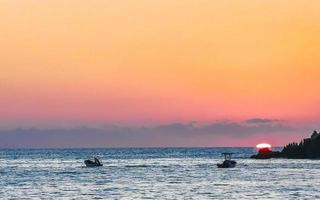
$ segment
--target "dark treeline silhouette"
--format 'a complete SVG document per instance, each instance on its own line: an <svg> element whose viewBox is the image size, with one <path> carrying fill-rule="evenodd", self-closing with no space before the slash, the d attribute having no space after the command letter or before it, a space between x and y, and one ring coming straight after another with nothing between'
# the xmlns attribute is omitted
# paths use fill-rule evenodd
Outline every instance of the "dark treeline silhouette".
<svg viewBox="0 0 320 200"><path fill-rule="evenodd" d="M314 131L310 138L306 138L300 141L300 143L293 142L285 146L281 152L274 152L262 153L260 152L256 155L251 156L251 158L259 159L278 158L302 159L311 159L320 158L320 132Z"/></svg>
<svg viewBox="0 0 320 200"><path fill-rule="evenodd" d="M311 137L301 140L300 143L291 143L285 146L282 151L281 153L284 157L289 158L320 158L320 133L316 131L314 131Z"/></svg>

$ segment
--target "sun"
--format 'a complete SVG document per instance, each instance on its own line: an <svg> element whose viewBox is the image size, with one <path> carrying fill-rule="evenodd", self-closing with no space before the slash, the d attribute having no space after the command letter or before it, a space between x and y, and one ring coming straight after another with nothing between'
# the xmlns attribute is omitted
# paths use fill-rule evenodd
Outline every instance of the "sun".
<svg viewBox="0 0 320 200"><path fill-rule="evenodd" d="M268 153L272 151L272 146L270 144L266 143L261 143L257 145L256 146L257 150L258 148L259 153Z"/></svg>
<svg viewBox="0 0 320 200"><path fill-rule="evenodd" d="M272 146L270 144L266 143L261 143L257 145L256 144L256 148L260 149L263 148L272 148Z"/></svg>

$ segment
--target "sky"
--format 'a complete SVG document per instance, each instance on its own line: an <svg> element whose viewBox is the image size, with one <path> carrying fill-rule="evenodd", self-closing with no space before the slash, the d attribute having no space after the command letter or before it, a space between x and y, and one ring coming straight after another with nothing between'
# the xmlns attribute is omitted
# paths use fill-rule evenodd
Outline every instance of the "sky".
<svg viewBox="0 0 320 200"><path fill-rule="evenodd" d="M320 54L320 2L316 0L230 0L226 1L206 0L186 0L182 1L162 0L71 0L67 1L59 0L0 0L0 98L0 147L73 147L156 146L254 146L259 142L269 142L275 145L282 145L295 140L299 140L320 126Z"/></svg>

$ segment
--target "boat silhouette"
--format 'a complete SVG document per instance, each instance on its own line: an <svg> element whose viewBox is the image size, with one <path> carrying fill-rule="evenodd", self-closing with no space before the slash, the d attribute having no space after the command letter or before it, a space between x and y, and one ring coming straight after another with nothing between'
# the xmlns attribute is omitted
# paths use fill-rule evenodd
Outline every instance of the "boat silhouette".
<svg viewBox="0 0 320 200"><path fill-rule="evenodd" d="M95 156L94 159L95 160L85 160L84 162L87 168L88 167L96 167L103 166L103 165L99 160L99 158L98 160Z"/></svg>
<svg viewBox="0 0 320 200"><path fill-rule="evenodd" d="M234 168L236 166L237 162L233 160L231 160L232 156L233 153L222 153L223 157L224 155L225 161L224 159L223 163L219 164L217 164L217 167L220 168Z"/></svg>

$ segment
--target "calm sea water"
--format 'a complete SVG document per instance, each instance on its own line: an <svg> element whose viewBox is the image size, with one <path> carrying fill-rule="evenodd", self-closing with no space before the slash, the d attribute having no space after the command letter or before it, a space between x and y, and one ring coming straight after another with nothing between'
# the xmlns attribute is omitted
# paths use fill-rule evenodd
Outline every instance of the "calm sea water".
<svg viewBox="0 0 320 200"><path fill-rule="evenodd" d="M121 148L117 149L64 149L56 150L52 149L30 150L0 150L0 199L7 199L320 199L320 160L289 160L285 159L257 160L247 159L250 155L255 153L255 149L251 148ZM221 152L232 152L236 153L234 157L238 162L238 167L231 169L217 169L216 164L222 160ZM99 168L84 168L83 160L96 156L102 159L104 166Z"/></svg>

